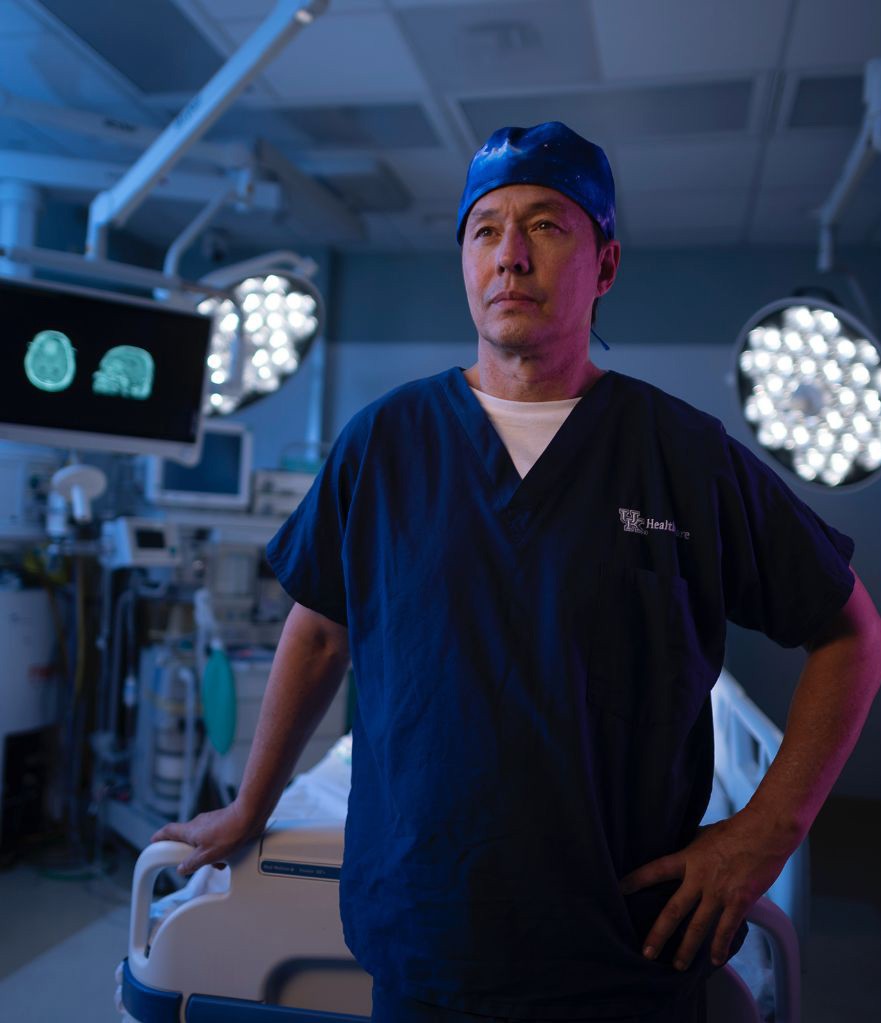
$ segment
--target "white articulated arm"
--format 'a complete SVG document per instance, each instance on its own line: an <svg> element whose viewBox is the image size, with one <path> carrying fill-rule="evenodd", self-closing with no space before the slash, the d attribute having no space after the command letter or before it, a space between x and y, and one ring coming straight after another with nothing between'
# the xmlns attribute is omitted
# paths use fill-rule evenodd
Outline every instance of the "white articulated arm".
<svg viewBox="0 0 881 1023"><path fill-rule="evenodd" d="M831 271L834 261L834 227L845 205L873 161L881 152L881 57L870 60L866 65L864 83L865 117L858 137L848 156L844 168L829 197L819 211L820 227L818 270L822 272Z"/></svg>
<svg viewBox="0 0 881 1023"><path fill-rule="evenodd" d="M148 149L113 187L98 194L91 204L85 254L90 258L104 258L107 232L111 225L122 225L161 179L221 116L254 78L288 43L304 27L326 10L329 0L280 0L272 12L244 44L184 108Z"/></svg>

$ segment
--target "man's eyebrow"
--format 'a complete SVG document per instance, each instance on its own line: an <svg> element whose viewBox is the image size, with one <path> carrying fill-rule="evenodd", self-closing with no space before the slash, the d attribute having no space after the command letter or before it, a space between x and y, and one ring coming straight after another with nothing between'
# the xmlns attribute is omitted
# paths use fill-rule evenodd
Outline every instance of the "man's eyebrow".
<svg viewBox="0 0 881 1023"><path fill-rule="evenodd" d="M527 206L522 216L529 217L541 212L549 212L559 216L565 216L567 211L564 204L551 200L540 200ZM472 213L471 218L475 221L480 221L498 218L500 211L496 208L483 208Z"/></svg>

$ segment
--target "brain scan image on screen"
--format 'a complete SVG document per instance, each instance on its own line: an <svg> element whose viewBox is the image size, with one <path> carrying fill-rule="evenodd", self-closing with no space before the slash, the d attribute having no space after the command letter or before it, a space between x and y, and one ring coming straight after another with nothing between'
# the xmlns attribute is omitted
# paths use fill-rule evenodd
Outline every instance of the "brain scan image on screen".
<svg viewBox="0 0 881 1023"><path fill-rule="evenodd" d="M28 345L24 361L25 372L30 382L42 391L57 392L65 390L71 383L76 373L76 354L72 344L68 337L60 331L52 330L45 330L38 333Z"/></svg>
<svg viewBox="0 0 881 1023"><path fill-rule="evenodd" d="M98 369L93 376L93 391L97 394L145 400L150 397L153 388L154 364L152 356L144 349L132 346L122 345L110 349L103 356Z"/></svg>

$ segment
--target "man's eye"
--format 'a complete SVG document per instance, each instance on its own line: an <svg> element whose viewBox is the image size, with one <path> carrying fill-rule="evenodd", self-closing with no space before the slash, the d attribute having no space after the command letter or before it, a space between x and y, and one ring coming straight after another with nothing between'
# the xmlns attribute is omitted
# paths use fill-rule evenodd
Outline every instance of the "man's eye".
<svg viewBox="0 0 881 1023"><path fill-rule="evenodd" d="M483 226L478 228L475 232L474 237L478 238L483 236L485 232L489 232L490 230L489 226Z"/></svg>
<svg viewBox="0 0 881 1023"><path fill-rule="evenodd" d="M538 222L535 227L545 229L549 228L553 229L556 228L556 224L548 220L542 220Z"/></svg>

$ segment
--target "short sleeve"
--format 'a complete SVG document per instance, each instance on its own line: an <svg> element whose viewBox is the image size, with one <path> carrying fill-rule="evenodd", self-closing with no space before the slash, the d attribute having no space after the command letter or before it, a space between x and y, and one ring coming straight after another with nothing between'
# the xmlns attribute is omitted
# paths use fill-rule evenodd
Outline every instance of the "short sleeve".
<svg viewBox="0 0 881 1023"><path fill-rule="evenodd" d="M769 467L740 442L724 433L724 466L717 478L717 489L723 590L727 619L746 628L761 631L778 644L790 648L803 645L846 604L855 583L849 566L854 550L854 540L825 522Z"/></svg>
<svg viewBox="0 0 881 1023"><path fill-rule="evenodd" d="M267 559L280 584L295 601L342 625L347 626L347 605L342 551L353 479L357 472L357 464L353 464L348 428L338 438L307 494L267 545L266 551Z"/></svg>

